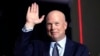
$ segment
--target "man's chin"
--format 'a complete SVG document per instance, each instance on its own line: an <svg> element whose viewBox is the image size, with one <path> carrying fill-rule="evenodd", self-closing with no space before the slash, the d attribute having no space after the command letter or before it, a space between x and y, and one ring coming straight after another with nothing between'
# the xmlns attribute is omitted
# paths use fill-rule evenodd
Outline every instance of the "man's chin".
<svg viewBox="0 0 100 56"><path fill-rule="evenodd" d="M51 37L54 39L52 40L58 40L58 37L56 36Z"/></svg>

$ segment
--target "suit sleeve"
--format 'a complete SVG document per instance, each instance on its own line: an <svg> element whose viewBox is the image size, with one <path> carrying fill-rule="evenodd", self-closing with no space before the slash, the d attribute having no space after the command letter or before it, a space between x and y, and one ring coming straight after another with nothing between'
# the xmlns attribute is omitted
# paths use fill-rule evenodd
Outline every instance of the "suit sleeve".
<svg viewBox="0 0 100 56"><path fill-rule="evenodd" d="M30 40L30 37L32 33L32 31L28 32L25 32L21 31L21 35L20 36L15 42L14 52L14 56L32 56L33 46Z"/></svg>
<svg viewBox="0 0 100 56"><path fill-rule="evenodd" d="M84 47L82 52L81 56L90 56L89 53L89 51L87 47Z"/></svg>
<svg viewBox="0 0 100 56"><path fill-rule="evenodd" d="M89 51L87 47L83 45L80 45L78 48L78 50L76 56L90 56L89 53Z"/></svg>

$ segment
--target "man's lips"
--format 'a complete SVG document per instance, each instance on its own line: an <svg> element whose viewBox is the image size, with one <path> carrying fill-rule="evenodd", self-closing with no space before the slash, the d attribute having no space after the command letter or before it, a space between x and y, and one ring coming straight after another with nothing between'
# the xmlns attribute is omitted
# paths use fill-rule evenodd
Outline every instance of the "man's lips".
<svg viewBox="0 0 100 56"><path fill-rule="evenodd" d="M58 33L56 32L51 32L52 35L53 33L53 35Z"/></svg>

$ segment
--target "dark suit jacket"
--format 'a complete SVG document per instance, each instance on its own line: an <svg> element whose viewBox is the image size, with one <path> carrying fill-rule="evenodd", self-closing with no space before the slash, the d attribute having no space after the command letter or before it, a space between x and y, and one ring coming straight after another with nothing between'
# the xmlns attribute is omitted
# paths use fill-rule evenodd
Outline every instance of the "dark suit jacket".
<svg viewBox="0 0 100 56"><path fill-rule="evenodd" d="M15 42L14 56L49 56L50 42L43 42L39 40L36 40L30 41L30 37L32 32L28 32L26 33L22 32L21 37L17 39L16 44ZM66 46L65 47L64 56L89 56L89 53L87 47L86 47L83 45L75 42L67 38Z"/></svg>

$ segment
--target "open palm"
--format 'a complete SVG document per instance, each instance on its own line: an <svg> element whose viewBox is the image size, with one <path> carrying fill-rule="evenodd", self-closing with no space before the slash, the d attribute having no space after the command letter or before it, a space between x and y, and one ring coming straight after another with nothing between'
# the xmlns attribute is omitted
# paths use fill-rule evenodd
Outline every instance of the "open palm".
<svg viewBox="0 0 100 56"><path fill-rule="evenodd" d="M32 5L28 7L28 9L26 17L26 23L32 24L33 25L38 24L42 22L44 18L44 16L43 14L41 18L39 18L39 8L38 4L34 3Z"/></svg>

